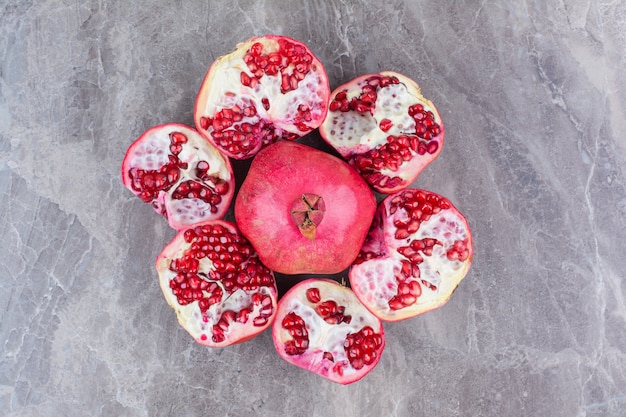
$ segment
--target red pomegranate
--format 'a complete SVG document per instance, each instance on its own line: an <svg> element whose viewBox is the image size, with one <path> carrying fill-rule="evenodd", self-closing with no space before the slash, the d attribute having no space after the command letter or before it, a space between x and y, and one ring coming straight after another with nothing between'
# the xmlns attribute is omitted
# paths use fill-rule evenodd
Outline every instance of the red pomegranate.
<svg viewBox="0 0 626 417"><path fill-rule="evenodd" d="M274 343L279 356L290 363L338 383L347 384L357 381L373 370L380 360L385 344L384 330L381 321L360 304L352 291L332 280L312 278L294 285L279 301L277 314L272 329Z"/></svg>
<svg viewBox="0 0 626 417"><path fill-rule="evenodd" d="M322 64L305 44L284 36L269 35L261 37L255 37L238 45L234 51L217 59L208 70L197 97L195 108L195 122L197 129L225 154L236 159L246 159L252 157L264 146L280 139L293 140L319 127L327 113L330 90L326 73Z"/></svg>
<svg viewBox="0 0 626 417"><path fill-rule="evenodd" d="M123 184L143 201L152 205L156 212L166 217L171 227L180 230L201 222L222 218L228 209L232 200L234 191L234 178L230 161L225 157L193 128L181 124L172 123L156 126L146 131L129 147L122 163L122 174Z"/></svg>
<svg viewBox="0 0 626 417"><path fill-rule="evenodd" d="M278 296L273 273L260 262L252 246L239 232L233 223L218 220L199 225L179 232L158 256L156 265L162 290L169 305L175 310L180 324L198 343L213 347L222 347L252 339L270 326L275 316Z"/></svg>
<svg viewBox="0 0 626 417"><path fill-rule="evenodd" d="M439 155L444 141L444 127L440 116L432 102L423 97L419 87L414 81L396 72L386 71L377 74L363 75L337 88L331 95L328 115L320 128L321 136L356 168L371 186L378 192L388 194L408 187L429 163Z"/></svg>
<svg viewBox="0 0 626 417"><path fill-rule="evenodd" d="M286 274L310 273L317 274L333 274L346 269L356 257L367 233L376 208L376 201L372 191L354 169L338 158L300 143L282 141L266 147L255 158L236 198L234 211L237 224L255 248L264 264L274 271Z"/></svg>
<svg viewBox="0 0 626 417"><path fill-rule="evenodd" d="M469 270L473 254L472 236L468 223L462 214L445 198L432 192L418 189L407 189L386 197L379 206L364 245L349 272L351 286L359 300L380 319L387 321L396 321L415 316L439 307L445 303Z"/></svg>

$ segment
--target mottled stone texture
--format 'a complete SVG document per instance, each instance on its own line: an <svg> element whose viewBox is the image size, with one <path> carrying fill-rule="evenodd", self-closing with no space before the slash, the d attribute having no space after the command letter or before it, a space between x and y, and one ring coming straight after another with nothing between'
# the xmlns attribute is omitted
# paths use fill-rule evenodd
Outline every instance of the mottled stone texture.
<svg viewBox="0 0 626 417"><path fill-rule="evenodd" d="M0 404L3 416L480 416L623 417L626 413L626 115L626 3L618 1L366 1L44 1L7 0L0 2ZM248 37L267 33L285 34L307 42L326 66L333 88L360 74L386 69L399 71L416 80L438 107L448 128L443 153L414 184L447 195L468 217L474 232L476 251L473 268L445 307L411 320L387 325L388 344L380 365L361 382L343 388L287 365L275 354L269 333L242 345L214 351L194 343L179 325L159 290L153 260L173 234L165 222L122 187L118 170L127 146L147 128L170 120L191 124L195 94L210 63ZM304 141L322 146L316 132Z"/></svg>

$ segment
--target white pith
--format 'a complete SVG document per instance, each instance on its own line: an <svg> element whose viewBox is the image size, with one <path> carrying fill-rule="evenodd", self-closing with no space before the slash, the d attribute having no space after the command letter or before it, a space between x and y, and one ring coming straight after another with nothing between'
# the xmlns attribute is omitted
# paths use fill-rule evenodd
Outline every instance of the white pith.
<svg viewBox="0 0 626 417"><path fill-rule="evenodd" d="M215 282L222 290L221 302L211 305L204 317L197 301L182 306L170 287L170 281L176 277L176 273L168 269L173 258L181 258L191 245L179 235L178 239L178 251L166 253L166 257L160 257L156 264L161 288L168 304L176 311L179 324L195 339L201 343L212 344L213 326L219 322L223 312L230 311L238 312L245 307L253 307L246 323L241 323L234 321L229 324L228 329L224 332L226 339L223 343L227 344L236 339L235 335L243 335L249 331L252 322L264 309L266 313L270 308L266 305L252 303L252 294L257 293L269 296L273 300L272 287L262 286L249 293L239 288L229 295L221 281L207 280L211 282ZM201 258L199 264L199 272L206 274L213 269L213 263L207 258ZM275 311L276 304L272 304L272 311ZM205 290L204 292L205 297L209 295ZM260 329L268 326L259 326Z"/></svg>
<svg viewBox="0 0 626 417"><path fill-rule="evenodd" d="M215 217L211 210L211 205L198 198L189 198L177 200L172 199L171 195L181 183L190 180L195 180L201 183L206 183L195 176L196 165L200 161L206 161L209 165L208 176L216 176L227 182L231 182L231 171L224 158L215 147L203 138L195 130L179 125L167 125L157 129L151 129L133 149L130 158L127 162L127 166L147 170L157 170L169 162L168 158L171 153L169 149L171 142L169 135L174 132L181 132L187 137L188 141L182 145L182 150L178 155L179 160L188 164L186 169L181 169L179 180L166 191L160 191L155 203L155 210L160 213L164 205L166 207L168 220L173 226L178 225L193 224L205 219L209 220ZM209 181L207 185L213 185Z"/></svg>
<svg viewBox="0 0 626 417"><path fill-rule="evenodd" d="M239 123L246 123L255 124L260 120L265 120L273 124L277 129L277 133L284 131L301 135L305 133L299 130L293 123L295 117L298 113L298 106L306 102L311 110L312 122L304 122L313 129L317 127L325 109L323 82L318 73L312 70L307 73L296 89L283 94L281 88L282 77L280 72L273 76L264 74L254 89L241 84L241 71L253 77L243 57L254 42L240 45L233 53L222 57L216 61L211 69L210 84L198 104L202 115L213 118L221 110L245 103L253 103L256 109L256 115L251 117L244 117ZM263 54L279 51L278 43L272 40L256 40L264 45ZM270 105L269 111L262 106L262 98L268 98ZM292 73L290 68L287 72Z"/></svg>
<svg viewBox="0 0 626 417"><path fill-rule="evenodd" d="M424 312L435 308L445 303L469 269L471 260L449 260L446 254L456 241L471 240L470 232L463 217L455 209L443 210L431 216L429 220L422 223L417 231L406 239L399 241L394 236L396 229L392 222L396 220L407 221L408 217L406 210L398 209L393 215L385 218L383 225L383 233L379 235L384 241L374 240L363 247L363 251L382 252L383 256L353 266L350 272L350 277L359 276L359 280L351 279L351 286L359 298L370 310L379 312L382 319L389 320L405 315L409 312ZM424 260L419 264L420 274L421 295L417 299L416 303L399 310L390 310L388 302L398 293L398 282L396 278L402 268L401 261L407 259L396 250L400 247L409 246L412 240L420 240L426 238L435 238L443 245L434 245L431 257L419 252ZM435 290L421 284L422 279L436 286Z"/></svg>
<svg viewBox="0 0 626 417"><path fill-rule="evenodd" d="M316 283L315 287L320 290L321 301L333 300L339 305L347 307L343 314L352 316L350 323L328 324L315 310L315 304L310 303L306 298L304 291L300 292L300 297L290 298L282 310L285 315L291 312L295 313L305 321L308 334L309 346L306 352L300 356L288 357L294 364L305 367L310 370L332 378L332 374L337 373L337 367L341 368L341 372L344 377L348 377L364 370L356 370L351 366L344 347L346 336L351 333L357 333L366 326L370 326L376 333L380 333L382 328L379 320L362 306L356 311L352 306L361 305L350 289L338 290L339 284ZM283 343L292 339L291 333L280 325L283 315L277 319L280 339ZM323 352L330 352L333 356L333 361L324 358Z"/></svg>

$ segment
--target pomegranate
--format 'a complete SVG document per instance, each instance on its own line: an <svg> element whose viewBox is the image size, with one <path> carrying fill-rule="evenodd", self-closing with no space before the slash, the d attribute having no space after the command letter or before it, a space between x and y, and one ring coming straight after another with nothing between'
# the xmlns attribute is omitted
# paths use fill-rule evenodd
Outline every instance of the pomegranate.
<svg viewBox="0 0 626 417"><path fill-rule="evenodd" d="M355 170L339 158L299 143L282 141L264 148L252 162L249 172L236 197L234 213L238 226L256 249L262 262L274 271L286 274L310 273L317 274L333 274L348 268L359 252L376 209L376 200L372 191Z"/></svg>
<svg viewBox="0 0 626 417"><path fill-rule="evenodd" d="M423 169L439 155L444 141L444 128L443 123L433 103L422 96L419 86L412 80L396 72L386 71L377 74L363 75L337 88L331 95L328 115L319 130L322 137L356 168L371 186L378 192L388 194L398 191L407 187L414 181Z"/></svg>
<svg viewBox="0 0 626 417"><path fill-rule="evenodd" d="M121 171L124 185L144 202L151 204L156 212L166 217L171 227L177 230L205 221L222 218L228 209L232 200L234 191L234 178L230 161L225 157L193 128L181 124L171 123L153 127L141 135L129 148L124 158Z"/></svg>
<svg viewBox="0 0 626 417"><path fill-rule="evenodd" d="M175 310L180 324L198 343L213 347L223 347L251 339L270 326L276 313L278 295L273 273L261 263L252 246L231 222L216 220L180 231L158 256L156 265L162 290L169 305Z"/></svg>
<svg viewBox="0 0 626 417"><path fill-rule="evenodd" d="M468 223L462 214L445 198L432 192L418 189L406 189L386 197L380 204L365 242L349 273L351 287L360 301L379 318L386 321L397 321L418 315L441 306L446 302L470 268L473 254L472 238Z"/></svg>
<svg viewBox="0 0 626 417"><path fill-rule="evenodd" d="M252 157L264 146L280 139L293 140L319 127L327 113L330 90L326 73L322 64L305 44L284 36L268 35L261 37L255 37L238 45L234 51L217 59L208 70L197 97L194 115L197 129L225 154L236 159L246 159Z"/></svg>
<svg viewBox="0 0 626 417"><path fill-rule="evenodd" d="M274 343L279 356L290 363L338 383L349 384L362 378L378 364L385 345L384 331L382 322L361 305L352 290L331 280L316 278L311 278L296 284L281 299L278 305L278 311L272 329Z"/></svg>

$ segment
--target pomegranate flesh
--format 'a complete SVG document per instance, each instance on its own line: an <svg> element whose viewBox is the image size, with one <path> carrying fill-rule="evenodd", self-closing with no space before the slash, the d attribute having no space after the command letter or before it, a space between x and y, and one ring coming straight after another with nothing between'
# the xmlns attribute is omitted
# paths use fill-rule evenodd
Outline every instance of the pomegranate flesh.
<svg viewBox="0 0 626 417"><path fill-rule="evenodd" d="M282 141L264 148L254 160L236 198L234 211L237 224L256 249L262 262L274 271L286 274L312 273L317 274L333 274L348 268L359 252L376 209L376 201L373 192L355 170L339 158L299 143Z"/></svg>
<svg viewBox="0 0 626 417"><path fill-rule="evenodd" d="M290 363L338 383L349 384L362 378L378 364L385 345L384 331L382 322L361 305L351 290L331 280L316 278L311 278L299 283L288 291L279 301L277 316L272 327L273 339L278 355Z"/></svg>
<svg viewBox="0 0 626 417"><path fill-rule="evenodd" d="M230 161L225 157L193 128L180 124L171 123L154 127L146 131L129 147L122 164L122 177L124 185L144 202L151 204L156 212L166 217L171 227L180 230L201 222L222 218L228 209L232 200L234 191L234 178Z"/></svg>
<svg viewBox="0 0 626 417"><path fill-rule="evenodd" d="M370 230L360 253L349 271L350 284L359 300L378 317L385 321L397 321L418 315L441 306L446 302L470 268L473 254L472 236L467 220L446 198L432 192L418 189L407 189L388 196L380 203Z"/></svg>
<svg viewBox="0 0 626 417"><path fill-rule="evenodd" d="M213 347L222 347L252 339L270 326L276 313L278 295L273 273L260 262L252 246L240 233L233 223L217 220L199 225L179 232L157 258L156 266L162 290L169 305L175 310L180 324L198 343Z"/></svg>
<svg viewBox="0 0 626 417"><path fill-rule="evenodd" d="M322 64L305 44L285 36L268 35L261 37L255 37L238 45L234 51L217 59L208 70L197 97L194 115L197 129L225 154L236 159L246 159L252 157L264 146L281 139L294 140L319 127L327 113L330 90L326 73Z"/></svg>
<svg viewBox="0 0 626 417"><path fill-rule="evenodd" d="M371 186L378 192L388 194L398 191L407 187L414 181L424 168L440 154L444 139L444 127L440 116L433 103L422 96L419 86L412 80L396 72L386 71L377 74L363 75L339 87L331 93L328 116L320 127L322 137L356 168Z"/></svg>

